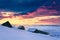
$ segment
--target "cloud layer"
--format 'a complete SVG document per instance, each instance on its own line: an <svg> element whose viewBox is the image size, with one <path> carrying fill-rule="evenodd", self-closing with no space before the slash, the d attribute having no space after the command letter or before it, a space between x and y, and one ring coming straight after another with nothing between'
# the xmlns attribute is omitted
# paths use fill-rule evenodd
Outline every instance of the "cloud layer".
<svg viewBox="0 0 60 40"><path fill-rule="evenodd" d="M13 24L15 24L18 25L16 24L23 25L60 25L60 0L54 0L56 1L50 0L0 0L0 24L6 21L10 21L12 25Z"/></svg>
<svg viewBox="0 0 60 40"><path fill-rule="evenodd" d="M60 10L60 5L59 7L60 3L60 0L56 0L54 1L55 3L54 5L53 0L0 0L0 9L3 10L11 11L15 11L19 12L17 11L26 12L30 12L34 11L38 8L42 6L52 6L51 10L52 9Z"/></svg>

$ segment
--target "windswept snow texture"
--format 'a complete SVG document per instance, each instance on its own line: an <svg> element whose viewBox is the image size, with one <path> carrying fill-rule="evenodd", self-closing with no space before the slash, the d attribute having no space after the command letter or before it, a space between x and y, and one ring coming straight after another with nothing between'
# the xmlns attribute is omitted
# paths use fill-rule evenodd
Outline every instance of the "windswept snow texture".
<svg viewBox="0 0 60 40"><path fill-rule="evenodd" d="M59 38L49 37L51 36L41 34L37 34L26 31L17 29L5 27L6 26L0 26L0 40L60 40Z"/></svg>
<svg viewBox="0 0 60 40"><path fill-rule="evenodd" d="M55 37L60 38L60 26L28 26L30 27L26 26L27 28L26 29L32 28L36 28L43 31L48 32L51 37Z"/></svg>

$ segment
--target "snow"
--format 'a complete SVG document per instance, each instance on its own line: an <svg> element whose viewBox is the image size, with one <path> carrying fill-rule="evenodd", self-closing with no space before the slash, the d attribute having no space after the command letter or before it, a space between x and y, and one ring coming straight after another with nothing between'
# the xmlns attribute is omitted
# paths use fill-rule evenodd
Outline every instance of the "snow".
<svg viewBox="0 0 60 40"><path fill-rule="evenodd" d="M29 28L28 31L33 32L37 29L35 28Z"/></svg>
<svg viewBox="0 0 60 40"><path fill-rule="evenodd" d="M0 40L60 40L59 38L55 38L48 35L38 34L29 32L25 30L16 29L14 28L10 28L3 26L0 25Z"/></svg>
<svg viewBox="0 0 60 40"><path fill-rule="evenodd" d="M51 35L49 36L60 38L60 26L28 26L30 27L25 26L27 27L26 30L30 28L36 28L43 31L47 32Z"/></svg>

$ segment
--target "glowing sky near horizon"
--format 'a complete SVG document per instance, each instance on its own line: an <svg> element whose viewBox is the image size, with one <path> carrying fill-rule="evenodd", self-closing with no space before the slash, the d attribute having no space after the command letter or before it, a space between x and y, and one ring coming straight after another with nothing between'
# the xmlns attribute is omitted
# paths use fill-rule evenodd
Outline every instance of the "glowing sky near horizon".
<svg viewBox="0 0 60 40"><path fill-rule="evenodd" d="M29 11L27 14L23 15L19 14L19 12L2 12L4 11L0 12L1 16L0 14L1 17L0 18L0 24L5 23L3 22L9 21L11 24L16 25L60 25L60 16L55 14L58 14L58 11L54 10L49 10L45 8L38 8L36 11L32 12L29 13ZM21 13L21 12L20 11L20 13ZM15 14L16 14L16 15L15 16Z"/></svg>

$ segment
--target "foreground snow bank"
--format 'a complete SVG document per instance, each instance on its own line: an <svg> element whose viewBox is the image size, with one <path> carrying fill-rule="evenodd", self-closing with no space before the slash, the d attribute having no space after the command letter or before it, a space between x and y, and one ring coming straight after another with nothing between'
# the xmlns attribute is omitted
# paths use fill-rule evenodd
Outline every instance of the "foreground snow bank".
<svg viewBox="0 0 60 40"><path fill-rule="evenodd" d="M60 39L48 36L49 35L37 34L33 33L22 30L10 28L3 26L0 25L0 40L60 40Z"/></svg>

